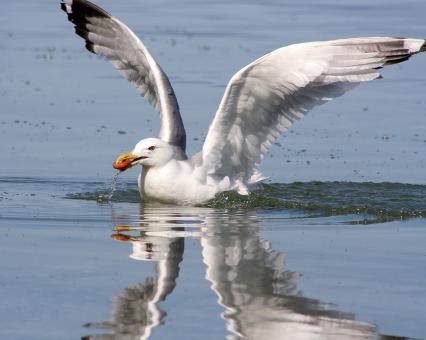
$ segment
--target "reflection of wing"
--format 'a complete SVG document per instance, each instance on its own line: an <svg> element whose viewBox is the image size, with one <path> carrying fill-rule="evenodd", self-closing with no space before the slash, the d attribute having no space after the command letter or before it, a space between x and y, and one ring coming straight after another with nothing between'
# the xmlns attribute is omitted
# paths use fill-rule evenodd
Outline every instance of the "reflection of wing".
<svg viewBox="0 0 426 340"><path fill-rule="evenodd" d="M210 224L210 236L202 237L203 259L207 267L206 278L212 283L212 288L218 296L218 301L225 309L223 316L228 324L228 330L235 336L227 338L236 339L240 338L261 340L288 339L294 340L303 339L351 340L356 339L387 339L376 333L373 325L354 320L353 315L330 309L328 305L317 300L303 297L296 287L298 277L297 273L286 270L282 254L272 249L267 241L260 239L256 227L259 222L249 216L240 216L239 222L233 217L232 226L229 220L215 221L216 228Z"/></svg>
<svg viewBox="0 0 426 340"><path fill-rule="evenodd" d="M155 61L145 46L128 27L99 7L85 0L72 0L68 2L62 2L61 7L68 15L69 20L75 25L76 33L86 40L86 48L92 52L108 59L119 72L138 89L141 94L160 112L161 121L160 139L180 147L185 151L186 138L185 131L181 118L177 101L172 87L166 75L161 68Z"/></svg>
<svg viewBox="0 0 426 340"><path fill-rule="evenodd" d="M87 336L83 339L92 340L97 339L101 340L114 339L134 339L138 338L145 339L148 335L147 330L152 328L152 326L158 324L164 316L165 312L158 308L155 316L157 320L153 320L153 316L149 312L149 304L152 299L153 293L155 290L155 279L151 277L146 279L144 283L139 283L131 287L123 289L121 292L112 298L112 302L114 306L113 314L108 322L94 323L90 323L84 326L94 329L103 329L111 331L113 334L104 334Z"/></svg>
<svg viewBox="0 0 426 340"><path fill-rule="evenodd" d="M425 40L394 38L356 38L339 40L298 44L278 49L246 66L234 75L227 86L224 96L209 129L202 151L203 165L210 174L246 180L252 175L254 166L260 162L262 156L276 139L294 122L302 117L311 109L343 94L361 82L372 80L380 77L378 69L386 65L400 62L406 60L413 54L425 50Z"/></svg>
<svg viewBox="0 0 426 340"><path fill-rule="evenodd" d="M184 248L184 238L179 238L175 239L149 238L153 248L158 240L161 244L161 247L164 252L161 256L162 260L159 260L156 264L156 273L155 277L149 277L143 283L139 283L131 287L123 289L120 293L113 297L112 301L114 308L110 321L98 323L90 323L85 326L92 328L109 330L112 334L93 335L83 338L93 340L97 339L101 340L118 339L122 340L147 339L151 334L152 329L161 324L166 313L156 305L163 300L172 292L176 285L176 280L179 274L179 264L182 260ZM142 248L144 248L143 255L149 255L147 248L151 247L145 242ZM140 254L134 254L137 259L141 259L142 253ZM132 241L133 245L140 241ZM132 249L141 249L139 246ZM166 241L168 246L166 251Z"/></svg>

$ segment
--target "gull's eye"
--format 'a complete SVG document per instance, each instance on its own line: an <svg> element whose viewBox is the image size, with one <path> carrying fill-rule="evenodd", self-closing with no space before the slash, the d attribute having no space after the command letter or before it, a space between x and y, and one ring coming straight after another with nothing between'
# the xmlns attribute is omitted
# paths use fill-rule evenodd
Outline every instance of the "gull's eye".
<svg viewBox="0 0 426 340"><path fill-rule="evenodd" d="M155 150L156 147L155 146L151 146L147 149L151 151Z"/></svg>

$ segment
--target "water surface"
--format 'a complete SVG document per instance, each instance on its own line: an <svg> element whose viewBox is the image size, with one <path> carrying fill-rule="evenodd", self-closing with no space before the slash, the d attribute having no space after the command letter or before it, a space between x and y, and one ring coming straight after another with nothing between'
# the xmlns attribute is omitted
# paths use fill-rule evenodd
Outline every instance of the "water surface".
<svg viewBox="0 0 426 340"><path fill-rule="evenodd" d="M0 237L2 241L2 305L0 312L8 326L2 330L3 337L21 339L65 339L86 336L95 339L171 338L180 333L184 339L238 337L277 339L322 336L328 339L375 338L379 334L420 338L424 336L421 321L425 312L424 259L424 219L405 215L404 210L424 215L417 202L419 198L425 198L425 186L385 184L329 183L296 183L289 185L270 185L255 193L254 199L225 194L203 207L179 207L137 202L137 192L133 182L120 182L112 200L107 203L105 196L110 182L23 178L3 178L0 183L5 190L1 192ZM382 200L397 192L407 193L398 202ZM376 187L377 203L371 196L371 187ZM329 203L319 204L325 194L329 195ZM230 207L224 208L223 200L232 201ZM311 192L308 196L301 194L306 188ZM341 211L336 202L341 197ZM375 207L381 201L381 210Z"/></svg>
<svg viewBox="0 0 426 340"><path fill-rule="evenodd" d="M110 165L118 154L130 150L139 139L157 135L158 116L108 64L86 52L56 1L35 1L4 1L0 13L0 153L3 157L0 172L0 300L0 339L72 339L84 337L95 339L221 339L225 338L276 339L376 339L425 338L426 293L425 252L426 177L425 56L417 56L408 62L384 70L384 80L364 85L343 97L314 110L278 141L260 167L270 178L260 190L245 198L228 192L200 207L172 207L139 201L136 185L136 170L120 176L115 194L108 199L114 171ZM198 151L229 78L241 67L269 51L290 43L354 36L382 35L424 37L426 4L423 0L325 1L241 1L99 0L100 4L134 29L169 75L178 96L188 134L189 154Z"/></svg>

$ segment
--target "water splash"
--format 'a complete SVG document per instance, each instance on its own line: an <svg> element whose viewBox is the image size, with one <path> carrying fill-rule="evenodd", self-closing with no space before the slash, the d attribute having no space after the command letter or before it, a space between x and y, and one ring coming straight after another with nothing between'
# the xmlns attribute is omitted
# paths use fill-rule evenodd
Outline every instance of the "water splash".
<svg viewBox="0 0 426 340"><path fill-rule="evenodd" d="M301 210L322 216L345 215L351 214L375 216L384 220L402 219L426 216L426 186L398 183L346 182L312 182L279 183L264 184L262 189L254 192L247 196L242 196L232 192L223 192L210 201L204 206L218 208L250 208L273 209L290 209Z"/></svg>
<svg viewBox="0 0 426 340"><path fill-rule="evenodd" d="M111 202L115 192L116 192L117 188L118 175L119 176L121 172L122 171L118 171L114 176L112 180L110 185L110 189L108 194L103 194L101 193L98 195L96 200L100 203L107 203Z"/></svg>
<svg viewBox="0 0 426 340"><path fill-rule="evenodd" d="M275 183L263 185L262 189L254 192L247 196L242 196L233 192L224 192L202 205L204 207L219 209L242 209L291 210L302 211L311 216L357 215L370 219L385 221L421 217L426 217L426 185L418 185L398 183L340 182L295 182L293 183ZM99 188L99 184L88 185L86 192L75 193L66 195L67 198L75 199L92 200L100 202L117 202L136 203L140 202L139 189L134 181L120 181L112 194L104 189ZM102 201L101 197L105 197Z"/></svg>

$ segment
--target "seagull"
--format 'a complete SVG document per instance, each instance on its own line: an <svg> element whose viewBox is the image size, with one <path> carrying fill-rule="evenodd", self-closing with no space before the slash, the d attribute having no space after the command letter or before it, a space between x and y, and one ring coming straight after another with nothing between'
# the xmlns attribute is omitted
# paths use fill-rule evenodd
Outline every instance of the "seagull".
<svg viewBox="0 0 426 340"><path fill-rule="evenodd" d="M175 93L167 76L143 43L129 27L98 6L86 0L61 1L61 9L67 13L69 21L74 24L76 34L84 39L87 50L105 58L129 81L160 114L161 124L158 138L146 138L138 142L131 152L120 155L113 164L114 168L122 172L136 165L142 165L138 181L141 198L180 205L193 205L203 203L222 191L234 191L246 196L265 178L257 168L262 158L276 139L296 121L303 117L313 108L342 95L363 82L381 78L379 70L385 66L403 62L415 54L426 51L426 41L422 39L383 37L363 37L294 44L274 50L249 64L233 75L226 87L225 92L207 134L201 151L189 158L186 153L186 134Z"/></svg>

